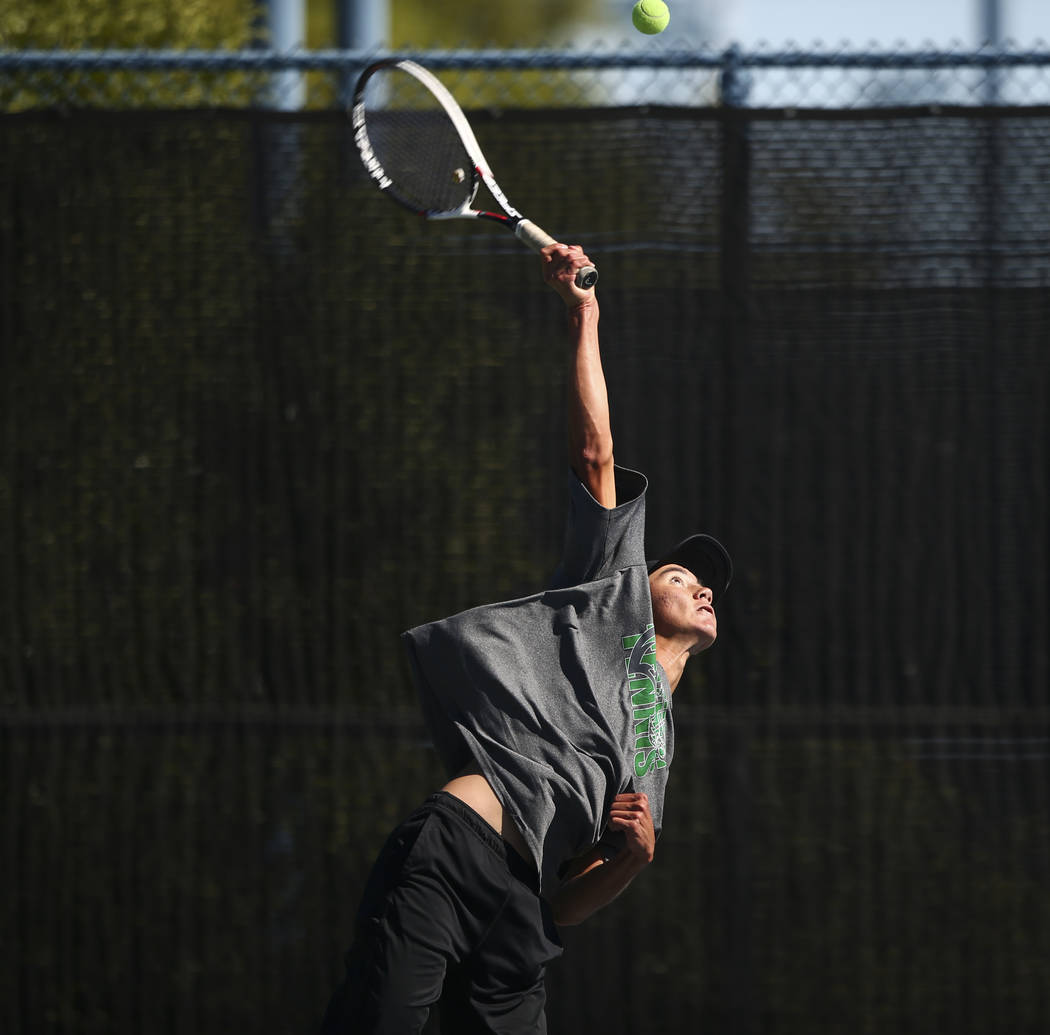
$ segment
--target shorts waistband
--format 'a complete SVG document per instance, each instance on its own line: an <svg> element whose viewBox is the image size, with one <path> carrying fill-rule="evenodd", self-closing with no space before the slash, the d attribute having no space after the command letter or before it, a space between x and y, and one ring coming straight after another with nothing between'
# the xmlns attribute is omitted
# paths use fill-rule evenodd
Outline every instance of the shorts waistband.
<svg viewBox="0 0 1050 1035"><path fill-rule="evenodd" d="M436 808L452 816L469 828L472 833L504 861L512 875L538 894L539 890L538 878L532 866L509 844L504 840L494 828L464 802L455 796L445 791L439 791L430 795L424 802L423 808Z"/></svg>

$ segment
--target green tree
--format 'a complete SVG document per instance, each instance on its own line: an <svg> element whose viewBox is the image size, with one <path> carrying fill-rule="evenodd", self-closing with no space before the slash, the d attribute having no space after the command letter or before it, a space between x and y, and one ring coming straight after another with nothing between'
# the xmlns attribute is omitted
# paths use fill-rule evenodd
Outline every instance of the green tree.
<svg viewBox="0 0 1050 1035"><path fill-rule="evenodd" d="M594 14L598 6L596 0L584 0L568 5L559 0L533 0L529 3L494 4L489 0L464 0L456 3L436 4L427 0L401 0L392 4L391 42L396 46L403 42L427 46L452 47L488 44L499 47L527 47L562 43L570 29Z"/></svg>
<svg viewBox="0 0 1050 1035"><path fill-rule="evenodd" d="M0 40L6 48L94 49L99 48L238 48L250 44L253 34L257 8L253 0L122 0L118 5L102 0L4 0L0 5Z"/></svg>
<svg viewBox="0 0 1050 1035"><path fill-rule="evenodd" d="M260 4L254 0L123 0L119 5L102 0L4 0L0 5L0 42L8 48L160 48L181 47L233 49L250 45L260 32ZM533 46L563 42L571 26L596 15L599 0L582 0L569 6L558 0L536 0L528 4L494 4L487 0L460 0L456 3L435 4L426 0L390 0L390 43L395 46L452 47L486 45L501 47ZM307 0L307 46L334 47L336 0Z"/></svg>
<svg viewBox="0 0 1050 1035"><path fill-rule="evenodd" d="M267 40L265 5L257 0L193 0L181 5L169 0L128 0L116 6L101 0L0 0L0 46L12 49L242 49ZM58 103L80 107L179 107L255 105L273 86L267 73L153 71L101 69L61 75L51 72L20 76L0 89L0 107L12 111ZM422 0L390 0L389 44L396 48L532 47L564 43L573 26L598 15L599 0L584 0L571 6L547 0L529 4L494 4L480 0L435 6ZM490 71L457 73L450 85L476 106L556 106L581 103L587 92L574 73L538 71L497 74ZM311 50L335 47L337 0L306 0L305 46ZM339 107L338 78L319 72L306 73L308 108Z"/></svg>

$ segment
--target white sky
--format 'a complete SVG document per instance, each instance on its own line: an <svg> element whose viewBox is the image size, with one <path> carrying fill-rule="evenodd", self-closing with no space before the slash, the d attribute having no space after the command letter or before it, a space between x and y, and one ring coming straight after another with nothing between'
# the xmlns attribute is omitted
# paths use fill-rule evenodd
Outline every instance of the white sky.
<svg viewBox="0 0 1050 1035"><path fill-rule="evenodd" d="M793 40L804 46L818 41L832 47L846 40L860 46L873 42L889 47L901 42L915 48L924 44L977 46L981 42L982 0L802 0L713 0L715 17L723 35L720 43L735 41L748 46L764 41L779 44ZM1050 0L999 0L1001 35L1026 47L1040 39L1050 42Z"/></svg>
<svg viewBox="0 0 1050 1035"><path fill-rule="evenodd" d="M982 0L667 0L672 15L670 27L658 38L661 45L703 44L720 48L734 41L749 49L761 44L777 49L791 42L803 48L834 48L847 41L859 50L874 44L889 50L902 44L912 49L927 45L972 49L980 44ZM1050 0L999 0L1001 38L1026 48L1041 42L1050 46ZM632 43L643 39L630 29L629 12L634 0L606 0L609 21L623 22Z"/></svg>

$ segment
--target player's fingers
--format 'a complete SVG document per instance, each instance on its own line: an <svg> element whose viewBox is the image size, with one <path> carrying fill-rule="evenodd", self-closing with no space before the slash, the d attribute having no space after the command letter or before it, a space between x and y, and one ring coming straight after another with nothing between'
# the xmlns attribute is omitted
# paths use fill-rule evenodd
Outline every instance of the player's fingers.
<svg viewBox="0 0 1050 1035"><path fill-rule="evenodd" d="M613 801L613 805L620 804L628 805L629 804L648 807L648 798L646 794L639 792L630 792L616 795Z"/></svg>
<svg viewBox="0 0 1050 1035"><path fill-rule="evenodd" d="M568 245L560 242L556 242L541 249L541 254L550 262L560 261L577 269L580 265L589 265L590 261L579 244Z"/></svg>
<svg viewBox="0 0 1050 1035"><path fill-rule="evenodd" d="M591 261L585 253L582 247L574 244L569 246L565 256L567 261L571 264L573 270L592 265Z"/></svg>
<svg viewBox="0 0 1050 1035"><path fill-rule="evenodd" d="M574 272L576 267L573 258L569 253L568 246L562 244L554 243L541 251L544 261L544 277L548 280L556 279L569 272Z"/></svg>
<svg viewBox="0 0 1050 1035"><path fill-rule="evenodd" d="M629 822L652 823L651 815L647 807L635 805L617 807L610 811L610 821L616 819L620 821Z"/></svg>

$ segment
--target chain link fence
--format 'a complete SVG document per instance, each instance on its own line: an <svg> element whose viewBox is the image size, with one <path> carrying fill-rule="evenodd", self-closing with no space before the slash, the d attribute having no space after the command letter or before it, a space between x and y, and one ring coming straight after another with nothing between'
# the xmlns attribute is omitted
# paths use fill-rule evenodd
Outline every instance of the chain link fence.
<svg viewBox="0 0 1050 1035"><path fill-rule="evenodd" d="M849 110L906 106L1036 106L1050 104L1050 49L1024 50L866 52L858 50L744 52L736 47L723 50L574 52L485 50L398 52L440 73L465 108L504 107L732 106ZM266 107L289 110L339 107L357 71L369 60L391 54L336 51L285 54L250 50L230 53L207 51L0 51L0 107L8 111L42 108Z"/></svg>
<svg viewBox="0 0 1050 1035"><path fill-rule="evenodd" d="M0 973L0 1029L13 1035L309 1032L338 976L362 882L385 832L440 779L398 647L399 630L473 604L537 590L555 563L563 527L562 317L528 253L497 227L423 224L378 196L354 153L340 101L366 54L0 53L0 758L0 914L8 957ZM657 863L614 905L566 937L569 951L551 976L551 1032L920 1033L1043 1035L1050 1027L1050 656L1050 55L728 53L416 53L465 104L501 183L553 233L584 242L601 267L602 333L619 459L648 473L652 543L704 526L729 544L738 567L714 651L692 664L674 699L677 749Z"/></svg>

